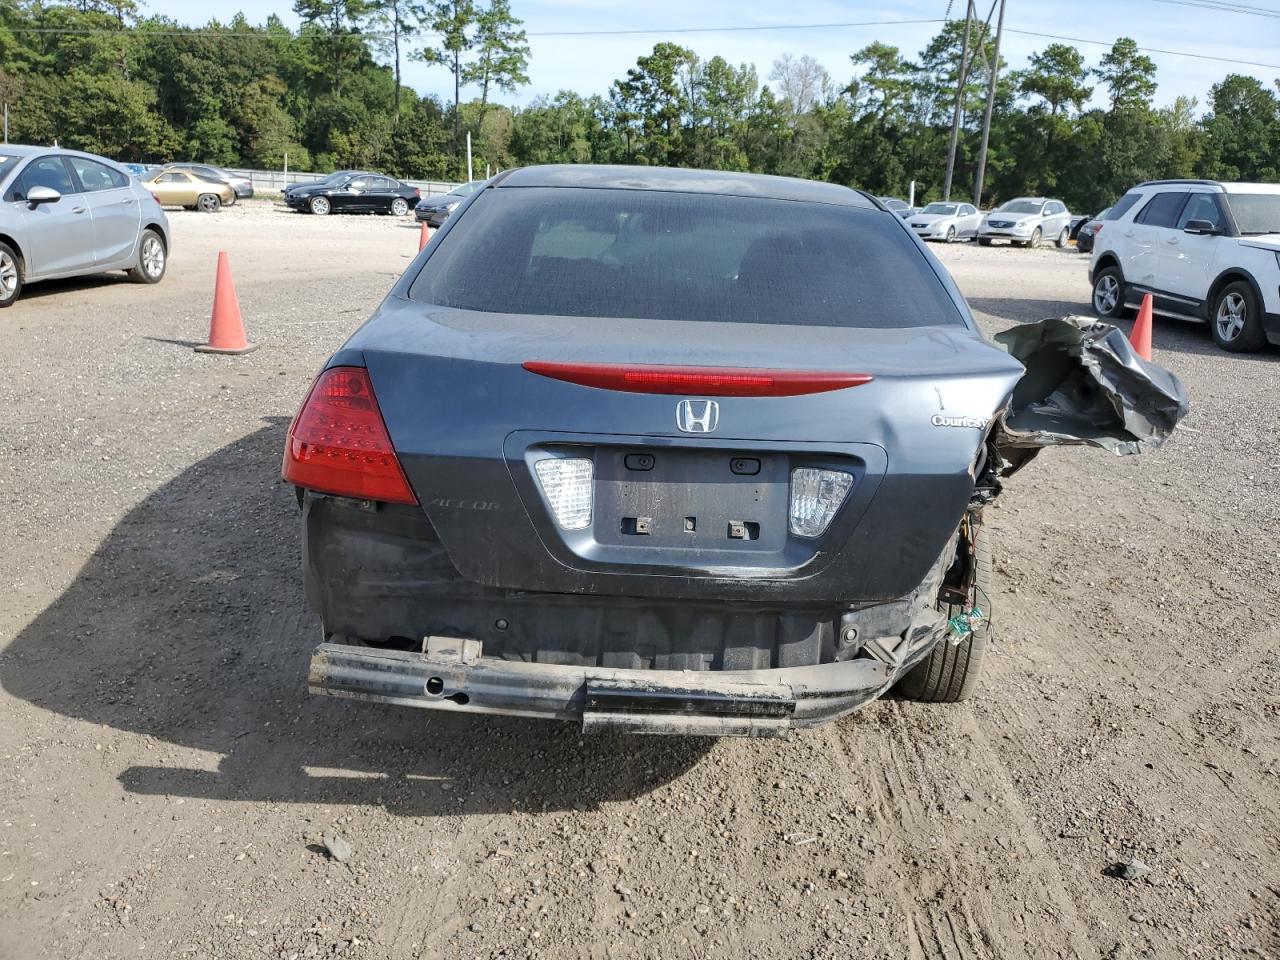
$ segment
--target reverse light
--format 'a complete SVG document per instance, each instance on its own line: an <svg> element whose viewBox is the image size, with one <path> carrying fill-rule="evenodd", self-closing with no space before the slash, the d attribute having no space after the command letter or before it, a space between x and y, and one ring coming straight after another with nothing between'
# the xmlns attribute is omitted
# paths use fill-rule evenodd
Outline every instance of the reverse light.
<svg viewBox="0 0 1280 960"><path fill-rule="evenodd" d="M709 396L772 397L804 395L832 391L865 384L874 380L871 374L822 371L803 371L754 368L705 367L526 361L523 369L545 377L596 388L636 393Z"/></svg>
<svg viewBox="0 0 1280 960"><path fill-rule="evenodd" d="M820 536L827 529L843 502L853 483L853 476L847 472L815 468L803 467L792 469L789 517L789 529L797 536L809 538Z"/></svg>
<svg viewBox="0 0 1280 960"><path fill-rule="evenodd" d="M582 458L548 458L536 462L534 466L542 490L560 527L570 531L586 529L592 522L593 461Z"/></svg>
<svg viewBox="0 0 1280 960"><path fill-rule="evenodd" d="M283 479L300 487L351 498L415 505L419 503L402 470L378 406L366 368L341 366L327 369L318 376L288 433L282 471Z"/></svg>

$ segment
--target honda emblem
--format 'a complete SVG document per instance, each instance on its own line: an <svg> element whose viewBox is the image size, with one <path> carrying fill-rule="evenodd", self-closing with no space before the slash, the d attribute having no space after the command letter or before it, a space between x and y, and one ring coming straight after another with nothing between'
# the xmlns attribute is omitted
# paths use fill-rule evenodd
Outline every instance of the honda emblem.
<svg viewBox="0 0 1280 960"><path fill-rule="evenodd" d="M676 406L676 423L679 430L688 433L709 433L715 431L718 425L719 413L719 403L713 400L682 400Z"/></svg>

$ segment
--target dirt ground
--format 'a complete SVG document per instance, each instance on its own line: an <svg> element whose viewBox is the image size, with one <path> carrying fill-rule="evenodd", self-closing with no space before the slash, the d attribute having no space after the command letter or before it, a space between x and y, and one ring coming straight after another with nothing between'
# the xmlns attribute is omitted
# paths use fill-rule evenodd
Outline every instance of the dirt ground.
<svg viewBox="0 0 1280 960"><path fill-rule="evenodd" d="M309 217L244 203L214 216L175 212L171 273L157 288L102 278L37 286L0 317L0 520L6 541L0 573L0 958L22 958L805 958L1280 957L1280 632L1275 619L1280 561L1280 351L1241 357L1216 351L1202 327L1157 321L1156 357L1186 381L1195 409L1165 449L1130 460L1087 449L1050 450L1018 476L990 515L998 556L998 641L976 700L955 707L884 700L841 722L778 742L582 736L572 725L434 715L306 695L305 667L319 631L301 596L296 503L278 476L284 430L320 363L368 314L417 250L417 229L386 217ZM1086 258L1069 251L964 247L938 249L988 328L1087 309ZM196 355L189 346L205 338L216 250L228 249L255 353L239 359ZM1152 871L1136 882L1106 876L1108 866L1137 857ZM346 863L323 852L329 830L351 843Z"/></svg>

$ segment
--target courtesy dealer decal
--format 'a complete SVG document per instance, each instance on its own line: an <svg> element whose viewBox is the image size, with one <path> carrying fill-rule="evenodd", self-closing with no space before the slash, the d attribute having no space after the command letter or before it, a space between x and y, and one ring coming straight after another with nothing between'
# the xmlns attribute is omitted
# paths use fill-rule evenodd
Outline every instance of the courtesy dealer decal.
<svg viewBox="0 0 1280 960"><path fill-rule="evenodd" d="M936 414L931 417L931 424L935 426L985 429L990 422L990 418L964 417L950 417Z"/></svg>

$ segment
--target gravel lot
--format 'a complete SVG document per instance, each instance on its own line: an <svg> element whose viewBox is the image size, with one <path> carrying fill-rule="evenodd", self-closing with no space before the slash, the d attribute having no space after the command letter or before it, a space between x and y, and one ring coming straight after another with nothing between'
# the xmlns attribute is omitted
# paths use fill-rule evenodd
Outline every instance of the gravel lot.
<svg viewBox="0 0 1280 960"><path fill-rule="evenodd" d="M176 239L169 276L156 288L109 277L36 286L0 317L1 519L9 543L0 565L0 958L835 957L917 958L1280 957L1280 632L1274 619L1280 574L1280 352L1238 357L1215 350L1202 327L1157 320L1156 355L1188 384L1195 409L1170 445L1129 460L1086 449L1049 450L1012 482L991 517L999 570L998 643L976 700L951 708L884 700L839 723L778 742L589 737L566 725L442 716L306 696L305 665L318 633L301 597L295 501L277 477L284 430L317 367L368 314L417 250L417 228L386 217L307 217L255 202L210 215L171 213ZM935 247L989 328L1087 309L1086 258L1069 251ZM263 348L241 359L196 355L189 347L206 336L216 250L228 249L250 336ZM1133 882L1105 875L1109 865L1138 857L1152 872ZM345 862L325 855L325 832L350 842Z"/></svg>

